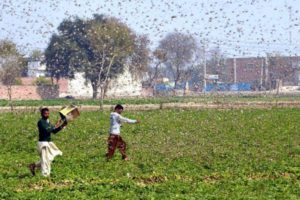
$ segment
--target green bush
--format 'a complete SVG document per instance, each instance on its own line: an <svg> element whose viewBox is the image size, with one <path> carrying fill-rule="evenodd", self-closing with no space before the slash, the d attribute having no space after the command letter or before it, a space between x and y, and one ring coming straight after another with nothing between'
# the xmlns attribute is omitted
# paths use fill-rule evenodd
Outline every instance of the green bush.
<svg viewBox="0 0 300 200"><path fill-rule="evenodd" d="M15 85L22 85L22 80L19 78L18 77L15 81Z"/></svg>
<svg viewBox="0 0 300 200"><path fill-rule="evenodd" d="M38 77L38 79L37 77L34 83L34 84L38 86L45 85L52 85L52 84L51 80L44 77Z"/></svg>

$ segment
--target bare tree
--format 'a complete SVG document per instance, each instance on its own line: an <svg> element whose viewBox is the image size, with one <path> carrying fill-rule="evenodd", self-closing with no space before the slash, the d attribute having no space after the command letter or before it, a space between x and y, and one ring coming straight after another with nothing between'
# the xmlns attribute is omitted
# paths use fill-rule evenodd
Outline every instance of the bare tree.
<svg viewBox="0 0 300 200"><path fill-rule="evenodd" d="M160 42L159 49L160 49L165 52L166 56L166 59L164 63L171 72L173 77L172 77L174 81L174 96L175 94L175 89L177 89L179 82L183 80L182 79L190 64L195 53L197 48L196 40L195 39L192 35L180 33L178 32L168 34L164 39L163 38Z"/></svg>
<svg viewBox="0 0 300 200"><path fill-rule="evenodd" d="M203 49L199 47L201 46L196 45L193 56L192 57L188 67L184 70L183 69L182 82L184 82L185 83L184 88L183 95L186 95L187 88L186 87L188 83L188 86L191 81L196 77L199 79L201 77L203 70L202 59L203 61ZM199 86L199 81L198 84Z"/></svg>
<svg viewBox="0 0 300 200"><path fill-rule="evenodd" d="M148 71L148 81L149 85L153 92L153 96L155 96L156 95L155 90L156 85L157 81L158 78L161 73L160 69L162 64L162 63L166 61L166 53L163 51L159 49L157 49L152 53L151 57L153 64L153 66L149 66Z"/></svg>
<svg viewBox="0 0 300 200"><path fill-rule="evenodd" d="M283 56L279 53L269 53L268 52L267 57L268 62L266 64L269 70L269 81L268 85L269 85L271 89L276 89L278 93L279 89L279 82L287 82L291 85L294 81L295 68L293 68L293 66L292 59L289 57L285 57Z"/></svg>
<svg viewBox="0 0 300 200"><path fill-rule="evenodd" d="M7 90L7 93L11 110L12 111L13 110L12 97L12 86L16 84L17 80L17 78L21 76L22 71L24 64L25 63L23 58L19 52L18 51L16 46L13 42L4 40L6 41L0 41L0 57L1 61L0 66L0 80L2 84L6 86Z"/></svg>
<svg viewBox="0 0 300 200"><path fill-rule="evenodd" d="M147 35L139 35L135 36L134 46L134 50L133 54L130 59L129 68L129 69L131 73L135 79L139 79L144 76L144 75L148 70L149 65L150 61L150 51L149 47L150 41Z"/></svg>

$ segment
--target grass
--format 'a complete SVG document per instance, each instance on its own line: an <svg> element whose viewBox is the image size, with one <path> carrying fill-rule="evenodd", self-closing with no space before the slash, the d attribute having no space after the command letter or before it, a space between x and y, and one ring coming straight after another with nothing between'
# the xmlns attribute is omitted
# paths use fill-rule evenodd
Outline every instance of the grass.
<svg viewBox="0 0 300 200"><path fill-rule="evenodd" d="M264 102L287 101L300 101L300 96L294 95L296 96L283 96L265 95L267 96L248 95L228 96L213 94L209 94L206 96L202 96L170 97L166 97L144 98L135 98L105 99L103 104L110 105L114 105L118 103L127 104L149 104L172 103L184 103L188 102L203 103L221 103L244 102L250 102L259 101ZM72 100L66 99L49 99L47 100L15 100L12 102L14 106L56 106L73 104L76 105L99 105L101 101L97 100L90 99L82 100L76 99ZM0 99L0 107L9 106L9 101Z"/></svg>
<svg viewBox="0 0 300 200"><path fill-rule="evenodd" d="M70 104L79 105L100 105L100 100L96 99L88 99L82 100L76 99L72 100L66 99L50 99L46 100L14 100L13 103L14 106L47 106L66 105ZM162 102L178 102L182 101L180 97L173 97L171 98L140 98L120 99L106 99L104 100L104 104L109 105L113 105L118 103L135 104L158 104ZM9 101L5 100L0 100L0 107L7 106L9 106Z"/></svg>
<svg viewBox="0 0 300 200"><path fill-rule="evenodd" d="M141 119L142 123L138 125L124 125L122 131L123 138L128 143L128 154L132 161L126 162L122 161L118 151L111 162L106 162L105 158L107 133L109 122L109 113L83 112L80 118L68 126L68 128L53 136L53 140L63 152L63 157L57 157L53 164L51 178L44 178L39 174L33 178L29 173L26 165L38 159L36 148L37 133L36 125L39 115L34 113L20 114L12 114L8 113L0 115L0 126L1 130L0 139L0 199L300 199L300 193L300 122L300 109L272 109L268 110L229 110L225 111L211 110L164 110L141 112L124 112L125 116ZM52 119L56 121L56 114L52 112Z"/></svg>

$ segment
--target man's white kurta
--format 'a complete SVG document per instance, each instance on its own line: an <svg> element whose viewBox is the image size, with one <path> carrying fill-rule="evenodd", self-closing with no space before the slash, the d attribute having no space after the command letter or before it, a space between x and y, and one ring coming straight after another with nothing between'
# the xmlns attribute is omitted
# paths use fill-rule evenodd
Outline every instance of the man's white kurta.
<svg viewBox="0 0 300 200"><path fill-rule="evenodd" d="M38 142L38 147L37 145L38 152L40 156L40 160L36 165L41 167L42 175L45 176L50 176L51 168L51 164L55 157L59 155L62 155L62 153L58 148L53 142Z"/></svg>

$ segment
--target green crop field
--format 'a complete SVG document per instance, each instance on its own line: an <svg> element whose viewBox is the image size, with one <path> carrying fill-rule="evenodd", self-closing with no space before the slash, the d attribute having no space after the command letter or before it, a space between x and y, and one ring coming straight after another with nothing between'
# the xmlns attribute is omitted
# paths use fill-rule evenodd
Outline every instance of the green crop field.
<svg viewBox="0 0 300 200"><path fill-rule="evenodd" d="M37 134L36 123L39 118L39 114L30 113L0 114L0 199L152 199L300 199L300 109L273 109L269 110L161 110L141 112L124 112L124 116L141 119L142 123L137 125L123 125L122 134L128 145L128 153L130 161L122 161L118 151L109 163L105 159L107 132L109 124L109 113L91 112L83 112L79 119L70 124L67 128L53 137L53 141L63 152L63 156L56 158L52 166L51 178L43 178L39 172L34 178L27 168L28 164L39 159L36 150ZM54 122L58 118L57 113L52 113L51 117Z"/></svg>

